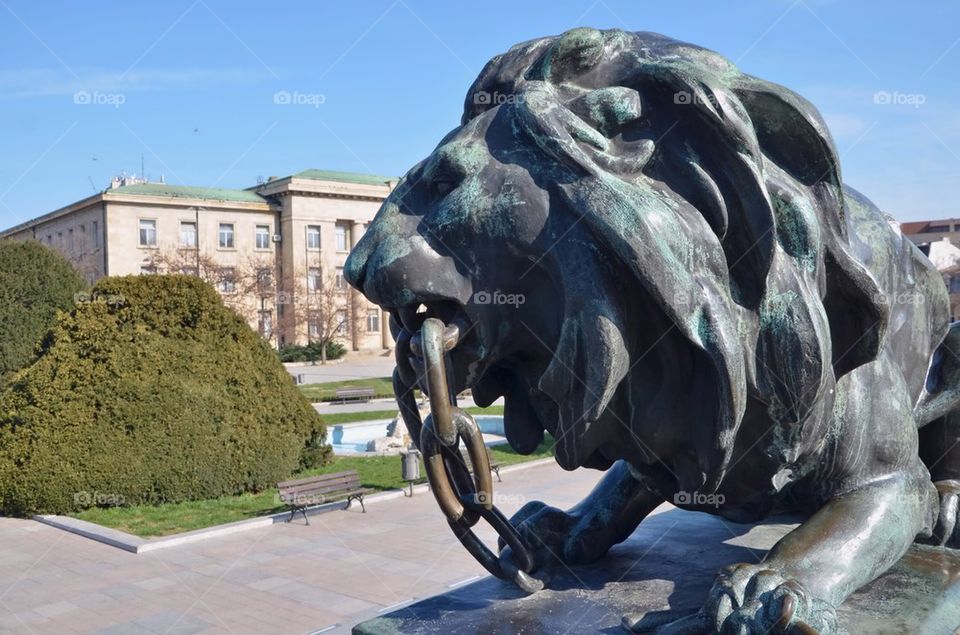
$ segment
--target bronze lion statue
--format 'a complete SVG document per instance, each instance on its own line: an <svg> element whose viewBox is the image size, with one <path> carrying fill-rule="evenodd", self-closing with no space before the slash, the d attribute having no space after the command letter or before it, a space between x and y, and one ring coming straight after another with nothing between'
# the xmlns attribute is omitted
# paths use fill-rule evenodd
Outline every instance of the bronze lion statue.
<svg viewBox="0 0 960 635"><path fill-rule="evenodd" d="M461 124L400 181L347 261L346 279L389 313L397 341L395 383L402 407L410 411L410 387L424 386L422 326L431 318L455 327L446 356L451 395L469 387L480 406L505 397L505 434L516 451L532 452L548 431L555 440L555 459L565 470L586 467L608 471L589 497L568 512L531 502L508 522L531 551L519 559L513 542L485 565L495 571L524 571L531 581L554 565L592 563L625 538L662 501L748 523L789 508L808 517L757 564L740 564L721 572L700 613L657 628L662 633L836 632L836 606L894 564L915 540L960 547L957 494L960 489L960 422L952 413L960 396L959 334L950 333L946 286L931 264L868 199L842 183L838 156L826 125L812 104L783 87L744 74L717 53L651 33L574 29L563 35L525 42L490 60L468 92ZM625 617L626 628L647 629L638 616Z"/></svg>

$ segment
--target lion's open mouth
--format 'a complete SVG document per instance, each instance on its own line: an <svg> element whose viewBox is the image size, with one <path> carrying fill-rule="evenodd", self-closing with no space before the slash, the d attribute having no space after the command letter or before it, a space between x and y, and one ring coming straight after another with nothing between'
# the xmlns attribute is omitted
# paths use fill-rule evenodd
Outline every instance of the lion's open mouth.
<svg viewBox="0 0 960 635"><path fill-rule="evenodd" d="M471 387L479 378L481 372L480 363L484 357L477 323L471 319L461 304L451 300L418 302L389 310L397 344L397 365L409 385L417 384L424 390L424 368L420 340L420 332L425 319L435 318L447 325L456 326L460 333L457 344L449 354L451 388L457 393Z"/></svg>

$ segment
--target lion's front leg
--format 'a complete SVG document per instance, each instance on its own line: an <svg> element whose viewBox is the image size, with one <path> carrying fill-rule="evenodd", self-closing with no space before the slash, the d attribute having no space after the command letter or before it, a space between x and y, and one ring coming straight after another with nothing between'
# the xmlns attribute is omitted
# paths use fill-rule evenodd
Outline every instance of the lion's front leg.
<svg viewBox="0 0 960 635"><path fill-rule="evenodd" d="M930 482L903 474L898 474L832 499L803 524L780 540L761 563L736 565L725 570L718 578L699 617L708 629L723 633L764 633L768 632L831 633L836 631L836 607L858 588L871 581L890 567L902 556L929 519L932 492ZM659 631L665 634L673 632L669 626Z"/></svg>
<svg viewBox="0 0 960 635"><path fill-rule="evenodd" d="M535 501L524 506L511 520L533 552L538 571L558 563L569 565L590 563L604 556L610 548L626 539L640 523L664 499L652 492L644 481L636 477L625 462L620 461L613 465L586 498L568 511L563 511ZM501 559L507 567L511 567L512 555L509 548L504 548Z"/></svg>

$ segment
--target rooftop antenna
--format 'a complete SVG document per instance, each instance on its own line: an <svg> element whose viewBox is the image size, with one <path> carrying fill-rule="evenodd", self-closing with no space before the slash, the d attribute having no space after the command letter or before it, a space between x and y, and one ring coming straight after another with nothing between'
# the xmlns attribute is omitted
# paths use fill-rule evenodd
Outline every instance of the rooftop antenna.
<svg viewBox="0 0 960 635"><path fill-rule="evenodd" d="M91 186L95 194L98 192L97 188L91 176L88 176L88 179Z"/></svg>

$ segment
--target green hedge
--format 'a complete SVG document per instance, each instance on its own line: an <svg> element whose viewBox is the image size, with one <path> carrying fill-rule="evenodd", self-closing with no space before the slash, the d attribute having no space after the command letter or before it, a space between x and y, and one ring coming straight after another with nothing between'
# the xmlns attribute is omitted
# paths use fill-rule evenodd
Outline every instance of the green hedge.
<svg viewBox="0 0 960 635"><path fill-rule="evenodd" d="M278 352L281 362L309 362L321 360L321 346L319 342L313 342L306 345L290 345L280 348ZM326 344L326 360L335 360L345 355L346 349L343 344L336 341L328 341Z"/></svg>
<svg viewBox="0 0 960 635"><path fill-rule="evenodd" d="M35 241L0 240L0 376L27 365L33 359L38 342L54 323L58 310L68 311L73 307L75 294L84 288L84 282L68 261L57 252Z"/></svg>
<svg viewBox="0 0 960 635"><path fill-rule="evenodd" d="M6 514L65 513L97 505L157 503L210 498L271 487L301 468L318 466L331 459L323 422L294 384L270 347L202 281L188 276L131 276L104 279L94 287L91 299L61 317L43 342L38 361L17 373L0 395L0 511Z"/></svg>

